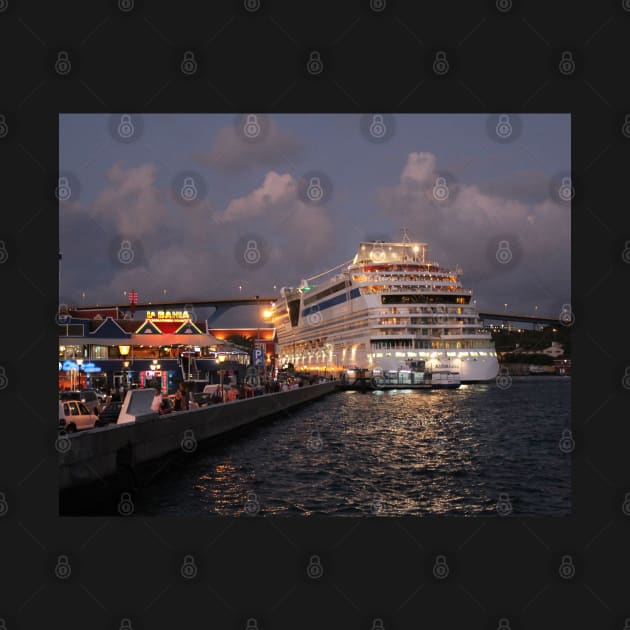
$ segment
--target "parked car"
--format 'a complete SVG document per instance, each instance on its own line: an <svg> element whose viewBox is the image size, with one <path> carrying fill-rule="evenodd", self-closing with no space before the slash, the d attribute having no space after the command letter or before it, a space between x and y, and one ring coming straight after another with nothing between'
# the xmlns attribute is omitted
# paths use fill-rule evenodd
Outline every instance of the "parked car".
<svg viewBox="0 0 630 630"><path fill-rule="evenodd" d="M91 412L98 415L101 407L98 397L95 390L76 390L72 391L62 391L59 396L61 401L70 400L78 401L86 405Z"/></svg>
<svg viewBox="0 0 630 630"><path fill-rule="evenodd" d="M59 429L64 429L67 433L71 433L81 430L94 428L97 420L98 416L91 412L85 404L79 401L71 400L59 401Z"/></svg>
<svg viewBox="0 0 630 630"><path fill-rule="evenodd" d="M110 424L116 424L123 404L121 401L114 401L105 406L100 413L95 425L97 427L101 427Z"/></svg>
<svg viewBox="0 0 630 630"><path fill-rule="evenodd" d="M103 409L105 405L109 402L109 395L105 392L99 389L94 389L95 392L99 402L100 408Z"/></svg>

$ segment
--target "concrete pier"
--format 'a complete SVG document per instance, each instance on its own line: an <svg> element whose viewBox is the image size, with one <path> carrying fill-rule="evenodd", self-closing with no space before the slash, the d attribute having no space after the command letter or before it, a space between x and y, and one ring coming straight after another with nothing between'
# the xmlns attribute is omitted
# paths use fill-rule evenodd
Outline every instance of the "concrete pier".
<svg viewBox="0 0 630 630"><path fill-rule="evenodd" d="M129 469L176 451L191 452L198 442L221 435L285 411L333 392L337 384L332 381L321 384L306 386L293 390L265 395L166 415L150 414L138 417L136 422L99 428L69 435L70 449L59 455L59 485L61 490L92 483L117 474L122 467Z"/></svg>

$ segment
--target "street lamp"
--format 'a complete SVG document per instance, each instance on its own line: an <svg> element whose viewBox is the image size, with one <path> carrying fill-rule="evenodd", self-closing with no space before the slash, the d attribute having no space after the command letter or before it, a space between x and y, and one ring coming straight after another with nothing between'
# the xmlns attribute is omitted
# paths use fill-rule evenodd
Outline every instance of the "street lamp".
<svg viewBox="0 0 630 630"><path fill-rule="evenodd" d="M77 371L79 390L82 386L81 377L80 373L81 367L83 363L83 359L79 357L76 361L77 366L78 366Z"/></svg>

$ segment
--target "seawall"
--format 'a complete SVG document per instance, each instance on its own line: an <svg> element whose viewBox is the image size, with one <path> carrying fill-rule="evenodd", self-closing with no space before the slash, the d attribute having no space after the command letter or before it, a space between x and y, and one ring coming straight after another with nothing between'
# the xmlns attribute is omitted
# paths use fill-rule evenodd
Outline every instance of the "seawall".
<svg viewBox="0 0 630 630"><path fill-rule="evenodd" d="M113 476L123 467L128 469L161 457L169 453L194 448L195 443L227 433L331 393L336 389L336 383L332 381L291 390L165 415L151 414L137 417L136 422L119 425L113 425L68 435L70 449L59 454L59 486L61 490L87 484Z"/></svg>

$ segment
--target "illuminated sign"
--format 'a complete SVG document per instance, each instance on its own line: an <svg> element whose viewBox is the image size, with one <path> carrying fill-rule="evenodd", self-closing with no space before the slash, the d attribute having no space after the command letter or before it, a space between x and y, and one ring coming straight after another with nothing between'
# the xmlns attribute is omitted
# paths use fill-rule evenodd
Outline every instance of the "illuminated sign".
<svg viewBox="0 0 630 630"><path fill-rule="evenodd" d="M78 370L83 371L86 373L93 373L100 372L103 370L99 367L95 366L95 364L91 362L85 363L80 365L75 361L69 360L65 360L61 366L61 370L66 371Z"/></svg>
<svg viewBox="0 0 630 630"><path fill-rule="evenodd" d="M146 319L171 320L188 320L190 317L188 311L157 311L157 313L154 311L147 311Z"/></svg>

